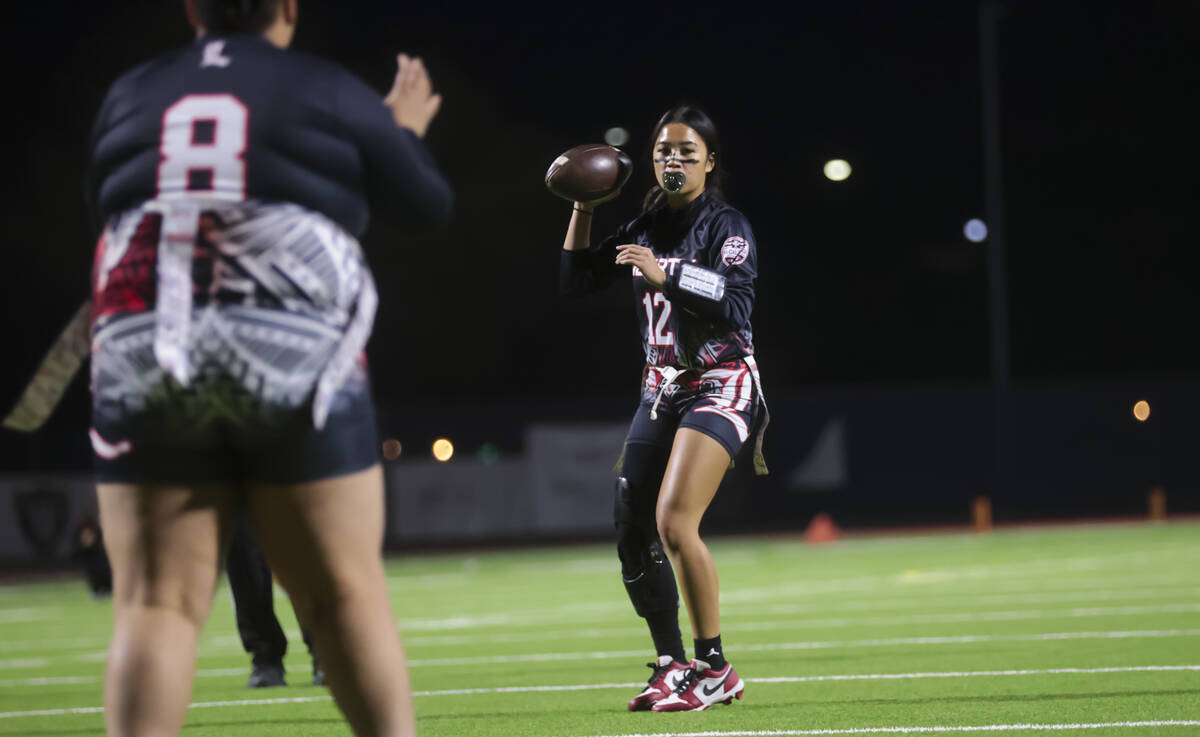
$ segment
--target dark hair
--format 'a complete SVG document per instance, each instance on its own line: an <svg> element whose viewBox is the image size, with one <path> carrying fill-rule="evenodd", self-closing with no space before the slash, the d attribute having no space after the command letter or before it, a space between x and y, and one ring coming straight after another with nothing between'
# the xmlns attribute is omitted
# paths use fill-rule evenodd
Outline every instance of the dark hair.
<svg viewBox="0 0 1200 737"><path fill-rule="evenodd" d="M261 33L267 29L275 19L279 0L194 0L196 12L199 21L208 33Z"/></svg>
<svg viewBox="0 0 1200 737"><path fill-rule="evenodd" d="M650 151L653 151L662 130L666 125L673 123L682 123L695 130L704 142L709 153L714 159L714 169L706 175L706 191L711 191L716 197L721 197L721 187L724 177L719 136L715 125L709 116L701 109L693 105L684 104L674 107L663 114L653 129L650 139ZM665 196L657 180L647 193L643 201L643 212L649 211L664 201Z"/></svg>

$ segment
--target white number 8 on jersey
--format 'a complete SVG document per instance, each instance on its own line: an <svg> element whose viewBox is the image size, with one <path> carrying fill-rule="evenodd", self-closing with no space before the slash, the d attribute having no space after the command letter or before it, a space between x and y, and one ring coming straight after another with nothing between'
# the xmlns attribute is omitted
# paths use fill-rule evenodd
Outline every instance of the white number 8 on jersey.
<svg viewBox="0 0 1200 737"><path fill-rule="evenodd" d="M234 96L227 94L187 95L167 108L164 114L160 146L161 159L157 178L158 196L163 199L176 199L186 197L239 201L245 199L246 181L246 167L243 155L247 146L249 114L244 104Z"/></svg>

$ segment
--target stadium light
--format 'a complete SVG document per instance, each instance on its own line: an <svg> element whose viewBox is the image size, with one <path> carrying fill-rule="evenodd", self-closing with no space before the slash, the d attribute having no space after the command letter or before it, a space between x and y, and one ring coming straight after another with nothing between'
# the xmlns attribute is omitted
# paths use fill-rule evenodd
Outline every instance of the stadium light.
<svg viewBox="0 0 1200 737"><path fill-rule="evenodd" d="M432 453L436 460L443 462L450 460L454 453L454 447L450 440L443 438L439 438L433 442Z"/></svg>
<svg viewBox="0 0 1200 737"><path fill-rule="evenodd" d="M1132 412L1135 419L1139 422L1144 422L1148 420L1151 410L1149 403L1145 400L1139 400L1134 404Z"/></svg>
<svg viewBox="0 0 1200 737"><path fill-rule="evenodd" d="M396 459L401 455L402 449L402 444L394 438L390 438L383 441L382 446L382 454L385 460L391 461Z"/></svg>
<svg viewBox="0 0 1200 737"><path fill-rule="evenodd" d="M833 159L826 162L823 169L824 175L829 179L836 182L845 180L850 176L852 169L850 165L846 160L840 159Z"/></svg>
<svg viewBox="0 0 1200 737"><path fill-rule="evenodd" d="M629 138L628 130L620 126L607 129L604 135L604 139L607 144L618 148L628 142Z"/></svg>
<svg viewBox="0 0 1200 737"><path fill-rule="evenodd" d="M977 218L972 218L966 222L963 228L963 232L966 239L974 243L979 243L985 240L988 235L988 229L986 223Z"/></svg>

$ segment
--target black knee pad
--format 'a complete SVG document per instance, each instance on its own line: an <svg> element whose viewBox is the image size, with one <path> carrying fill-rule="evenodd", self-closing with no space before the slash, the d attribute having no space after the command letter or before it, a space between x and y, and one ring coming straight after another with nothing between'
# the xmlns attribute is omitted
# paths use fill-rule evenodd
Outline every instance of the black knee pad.
<svg viewBox="0 0 1200 737"><path fill-rule="evenodd" d="M677 610L678 606L678 591L672 567L664 552L656 531L652 501L648 502L625 477L617 478L614 519L618 535L618 552L622 565L622 578L636 612L643 617L656 612Z"/></svg>
<svg viewBox="0 0 1200 737"><path fill-rule="evenodd" d="M621 477L616 479L614 505L614 523L617 533L618 552L622 565L623 578L636 578L641 572L644 566L647 551L657 539L657 534L652 504L641 498L637 491L627 478Z"/></svg>

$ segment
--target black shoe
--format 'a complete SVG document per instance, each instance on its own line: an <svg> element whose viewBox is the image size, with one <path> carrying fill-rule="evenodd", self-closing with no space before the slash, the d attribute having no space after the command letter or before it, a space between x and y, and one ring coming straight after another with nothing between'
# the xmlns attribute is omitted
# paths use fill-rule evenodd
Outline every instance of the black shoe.
<svg viewBox="0 0 1200 737"><path fill-rule="evenodd" d="M282 662L267 662L259 663L252 663L252 672L248 684L248 688L258 688L286 686L286 682L284 678L284 668Z"/></svg>
<svg viewBox="0 0 1200 737"><path fill-rule="evenodd" d="M312 684L315 686L326 686L325 672L323 668L320 664L315 655L314 654L312 661Z"/></svg>

